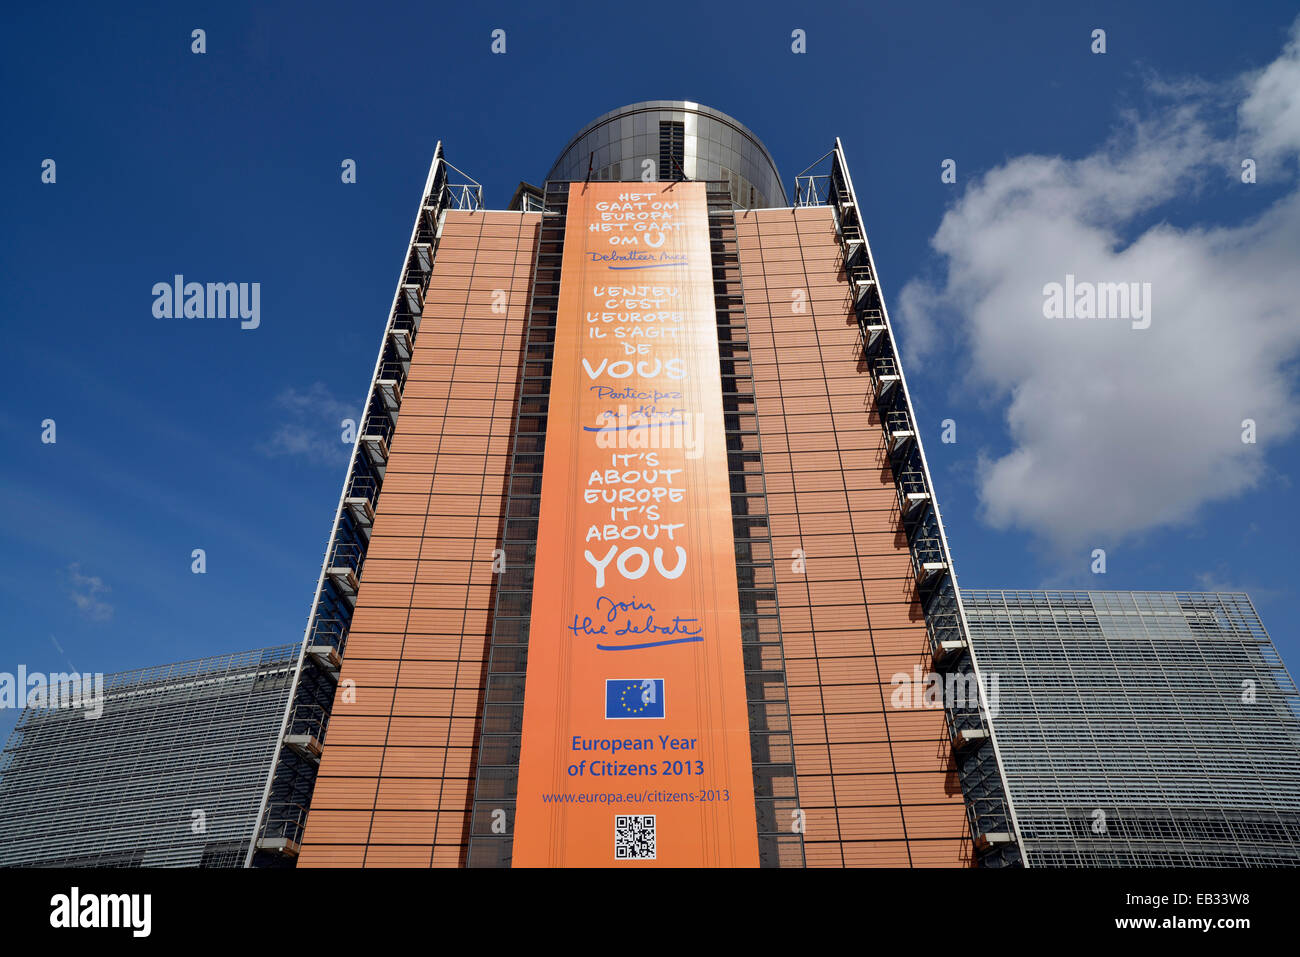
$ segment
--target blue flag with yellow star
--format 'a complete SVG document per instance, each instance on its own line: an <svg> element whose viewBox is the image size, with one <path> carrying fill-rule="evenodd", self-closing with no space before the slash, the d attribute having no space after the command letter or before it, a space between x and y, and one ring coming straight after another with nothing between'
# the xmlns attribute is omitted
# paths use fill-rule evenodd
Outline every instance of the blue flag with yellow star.
<svg viewBox="0 0 1300 957"><path fill-rule="evenodd" d="M606 679L605 718L665 718L664 679Z"/></svg>

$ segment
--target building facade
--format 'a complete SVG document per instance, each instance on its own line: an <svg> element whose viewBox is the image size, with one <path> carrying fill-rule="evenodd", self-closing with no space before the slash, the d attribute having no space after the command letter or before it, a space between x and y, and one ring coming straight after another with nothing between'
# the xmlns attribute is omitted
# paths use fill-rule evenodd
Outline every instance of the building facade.
<svg viewBox="0 0 1300 957"><path fill-rule="evenodd" d="M967 649L948 549L847 163L839 144L796 179L792 206L769 153L741 123L698 104L655 100L614 111L588 125L567 144L541 189L521 185L510 210L485 210L479 186L436 154L412 234L308 630L326 626L342 665L305 827L268 832L304 866L494 866L566 863L579 843L597 847L588 863L623 860L787 866L956 866L1019 862L991 731L972 750L943 706L894 696L897 676L931 671L937 649ZM568 435L631 428L587 419L572 377L597 366L576 337L591 294L666 289L660 329L676 324L691 346L670 356L648 343L632 380L599 379L608 395L679 395L717 457L708 471L682 459L681 522L687 578L662 594L718 638L673 659L619 653L602 659L636 666L600 679L664 690L668 725L700 729L701 767L726 769L727 789L702 779L698 800L736 791L725 807L672 808L659 790L622 791L623 806L540 808L538 802L580 800L560 769L583 721L597 746L623 724L600 707L586 638L537 617L590 585L581 542L565 553L554 545L598 492L568 475L594 451ZM608 269L645 269L654 249L593 258L603 230L631 237L662 206L674 221L644 237L682 250L662 273L591 273L598 258L628 260ZM642 370L690 368L687 392L661 393ZM625 320L639 307L625 296L599 307ZM266 820L296 820L273 795L267 795ZM640 611L619 620L621 630L649 628ZM650 211L611 213L621 200ZM963 669L978 672L976 657L963 650ZM670 679L638 673L663 664ZM627 283L653 274L662 287Z"/></svg>
<svg viewBox="0 0 1300 957"><path fill-rule="evenodd" d="M959 591L928 466L851 176L840 142L793 180L793 202L766 147L740 122L699 104L653 100L603 114L572 137L539 188L521 183L507 209L487 210L480 186L435 151L390 309L301 644L111 677L101 721L52 708L25 713L0 765L0 864L367 867L642 866L902 867L1295 864L1300 843L1300 738L1296 691L1245 595Z"/></svg>
<svg viewBox="0 0 1300 957"><path fill-rule="evenodd" d="M1028 866L1233 867L1300 865L1300 696L1247 595L1167 592L963 591L971 642L988 674L998 676L991 711L1003 755L1007 785L1019 824L1023 852Z"/></svg>
<svg viewBox="0 0 1300 957"><path fill-rule="evenodd" d="M258 822L259 807L289 703L300 646L293 644L105 676L93 719L85 708L26 707L0 758L0 866L124 867L233 867L242 865Z"/></svg>
<svg viewBox="0 0 1300 957"><path fill-rule="evenodd" d="M945 691L938 736L951 749L970 803L988 818L994 810L976 772L995 728L1026 866L1255 867L1300 865L1300 696L1246 595L1213 593L1049 592L966 589L962 598L970 631L967 646L941 648L931 659L934 677L968 679L971 647L981 655L985 708L978 714ZM301 705L298 697L314 678L297 672L307 652L298 644L109 675L95 701L86 686L59 706L28 707L0 757L0 866L129 867L238 867L251 857L255 864L289 866L313 847L301 841L308 807L300 802L258 823L259 800L287 772L272 765L273 753L315 769L326 747L320 709ZM480 763L439 779L392 773L385 801L434 803L430 779L455 796L454 809L472 808L493 770ZM817 778L837 775L800 774L795 781L780 761L755 761L756 805L764 808L761 786L799 785L797 804L815 809ZM384 749L384 760L416 761L428 738L414 734ZM914 713L894 700L910 676L896 671L881 713ZM788 867L788 837L755 831ZM457 834L465 857L474 855L473 812L460 811L470 832ZM767 709L763 757L783 757L772 742L772 709ZM799 703L774 711L791 715L792 741L802 740ZM750 657L771 659L770 644L746 640ZM789 685L801 656L790 650L786 668ZM392 831L393 848L420 832ZM888 815L882 803L863 814ZM750 617L751 628L771 627ZM758 821L774 820L770 807Z"/></svg>

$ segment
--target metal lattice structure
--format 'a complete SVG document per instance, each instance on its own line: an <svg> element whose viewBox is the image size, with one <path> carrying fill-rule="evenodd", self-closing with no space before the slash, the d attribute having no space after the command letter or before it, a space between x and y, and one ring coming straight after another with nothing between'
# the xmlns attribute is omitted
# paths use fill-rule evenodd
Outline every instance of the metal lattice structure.
<svg viewBox="0 0 1300 957"><path fill-rule="evenodd" d="M1300 865L1300 696L1248 597L1243 594L1168 592L1004 591L965 590L962 597L971 640L986 674L998 677L993 718L1027 862L1030 866L1166 866L1207 867Z"/></svg>
<svg viewBox="0 0 1300 957"><path fill-rule="evenodd" d="M104 678L102 715L90 720L81 708L29 708L24 711L0 758L0 865L94 867L241 866L270 769L298 658L300 645L292 644L109 675Z"/></svg>

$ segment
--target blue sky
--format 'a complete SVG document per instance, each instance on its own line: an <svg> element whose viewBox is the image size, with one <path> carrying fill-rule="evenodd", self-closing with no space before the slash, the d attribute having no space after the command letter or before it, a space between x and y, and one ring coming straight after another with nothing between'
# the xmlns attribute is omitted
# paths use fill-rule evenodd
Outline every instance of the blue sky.
<svg viewBox="0 0 1300 957"><path fill-rule="evenodd" d="M1037 214L1064 217L1094 249L1079 265L1118 264L1140 280L1164 262L1157 295L1176 304L1200 284L1228 297L1273 280L1189 268L1201 254L1239 264L1287 255L1296 179L1285 94L1261 92L1242 121L1253 74L1282 57L1296 12L1293 3L1253 3L1248 17L1225 3L1097 4L1088 9L977 9L969 4L894 5L891 9L759 3L728 7L498 6L489 11L400 5L145 4L127 15L87 4L7 6L0 38L6 148L0 151L0 313L5 324L0 598L4 608L1 670L116 670L300 640L347 458L336 423L361 405L430 155L440 138L451 162L483 183L488 206L504 207L520 179L539 183L568 137L592 117L633 100L683 97L737 116L766 142L787 181L842 137L901 341L961 581L969 586L1248 590L1294 671L1300 637L1289 608L1298 524L1290 485L1300 459L1294 433L1295 313L1261 292L1252 302L1258 323L1220 308L1212 335L1179 334L1180 315L1157 314L1161 360L1116 338L1120 362L1106 412L1119 440L1106 467L1080 464L1077 523L1042 519L1076 509L994 492L988 477L1053 448L1034 412L1069 419L1069 406L1022 401L1044 385L1026 356L994 358L1005 289L1040 283L1015 250ZM1246 405L1262 409L1257 446L1196 452L1220 423L1208 408L1179 405L1186 380L1152 389L1161 368L1196 369L1189 342L1211 356L1254 334L1267 338L1200 382L1200 392L1241 398L1243 382L1269 381ZM196 281L261 282L261 325L154 319L151 287L178 272ZM984 201L1014 205L1026 170L1073 184L1064 199L1043 186L989 260L979 238L1000 221ZM1134 428L1170 436L1168 459L1127 461ZM1093 212L1108 183L1142 195L1098 222ZM1243 187L1229 167L1258 145L1260 182ZM1107 575L1089 572L1091 547L1107 548ZM1073 268L1070 256L1036 265L1050 278ZM939 443L939 421L957 420L958 442ZM507 30L507 54L489 53L492 29ZM942 159L957 159L958 183L940 183ZM206 549L207 574L191 574L191 549ZM1029 498L1048 468L1021 470ZM807 30L807 54L790 53L792 29ZM357 160L357 184L340 183L342 159ZM1172 236L1176 256L1138 255ZM1107 30L1107 53L1089 52L1095 27ZM206 30L207 53L190 53L192 29ZM56 420L57 443L41 444L41 420ZM56 183L41 183L43 159L56 160ZM1226 470L1245 476L1234 483L1207 479ZM1133 425L1125 408L1156 410ZM1130 469L1135 496L1114 481ZM1063 441L1097 441L1097 428Z"/></svg>

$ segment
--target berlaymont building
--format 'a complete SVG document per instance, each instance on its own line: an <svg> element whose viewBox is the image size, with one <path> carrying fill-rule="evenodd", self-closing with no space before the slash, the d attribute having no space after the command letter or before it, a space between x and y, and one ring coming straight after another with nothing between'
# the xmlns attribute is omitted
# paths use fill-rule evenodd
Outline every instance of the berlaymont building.
<svg viewBox="0 0 1300 957"><path fill-rule="evenodd" d="M697 103L651 100L603 114L573 135L537 187L523 182L504 208L490 209L479 185L435 149L380 342L369 392L302 643L110 677L101 721L29 708L0 760L0 863L338 867L741 867L1264 866L1300 864L1300 701L1248 596L1199 593L960 591L852 175L839 140L809 152L806 169L787 182L756 134L735 119ZM86 791L81 759L113 786Z"/></svg>

